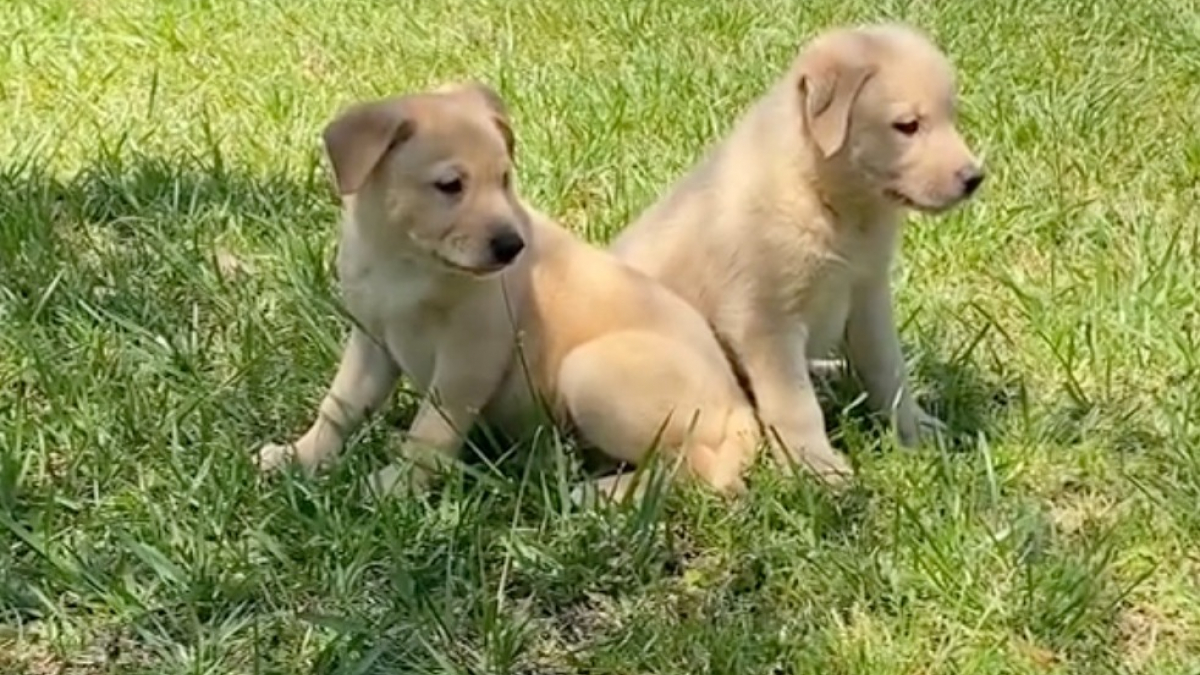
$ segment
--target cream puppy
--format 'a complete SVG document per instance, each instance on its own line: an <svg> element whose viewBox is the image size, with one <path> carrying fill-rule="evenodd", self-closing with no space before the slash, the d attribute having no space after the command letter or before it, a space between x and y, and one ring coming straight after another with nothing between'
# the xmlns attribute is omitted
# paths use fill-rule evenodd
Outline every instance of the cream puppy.
<svg viewBox="0 0 1200 675"><path fill-rule="evenodd" d="M921 34L904 26L882 25L828 31L805 46L785 76L747 111L724 141L618 237L611 250L621 259L666 284L702 312L745 371L762 422L789 457L834 482L851 474L850 465L830 446L808 365L826 370L828 361L815 362L841 345L864 385L872 407L893 417L900 441L910 446L941 423L924 412L911 393L894 317L889 275L907 208L936 214L972 196L984 178L983 170L955 128L956 89L954 73L945 56Z"/></svg>
<svg viewBox="0 0 1200 675"><path fill-rule="evenodd" d="M637 465L655 445L676 459L683 472L722 492L741 490L743 471L753 459L761 438L757 418L710 328L695 309L657 283L576 237L521 202L512 185L514 139L500 97L484 85L459 85L436 91L359 104L348 109L324 130L324 142L345 207L337 265L345 304L354 321L338 370L311 427L294 444L268 444L259 454L260 467L268 471L291 459L311 468L332 457L367 415L385 403L403 372L424 397L401 446L403 458L374 477L376 489L422 487L432 471L458 454L466 433L481 419L512 435L532 431L544 401L553 420L576 430L586 442L616 460ZM613 479L604 485L619 494L624 486Z"/></svg>

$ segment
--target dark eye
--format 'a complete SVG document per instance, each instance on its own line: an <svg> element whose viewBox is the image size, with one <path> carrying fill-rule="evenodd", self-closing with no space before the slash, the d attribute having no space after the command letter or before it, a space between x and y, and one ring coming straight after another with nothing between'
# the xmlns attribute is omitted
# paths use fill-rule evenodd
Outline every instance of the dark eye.
<svg viewBox="0 0 1200 675"><path fill-rule="evenodd" d="M502 177L502 183L504 188L508 188L511 183L511 172L506 171Z"/></svg>
<svg viewBox="0 0 1200 675"><path fill-rule="evenodd" d="M464 186L463 180L457 177L435 181L434 185L436 189L444 194L452 196L456 196L462 193Z"/></svg>
<svg viewBox="0 0 1200 675"><path fill-rule="evenodd" d="M919 121L915 120L910 120L894 122L892 126L895 130L904 135L909 136L916 134L919 129Z"/></svg>

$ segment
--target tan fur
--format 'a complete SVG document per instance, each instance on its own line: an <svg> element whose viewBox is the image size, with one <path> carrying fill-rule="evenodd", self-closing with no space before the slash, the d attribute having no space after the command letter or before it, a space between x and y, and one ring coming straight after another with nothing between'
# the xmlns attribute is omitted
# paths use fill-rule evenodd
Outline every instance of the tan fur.
<svg viewBox="0 0 1200 675"><path fill-rule="evenodd" d="M762 421L792 458L835 482L850 474L850 465L830 447L808 367L843 343L850 362L865 383L871 406L892 415L902 443L915 445L924 431L941 427L916 404L908 385L894 318L889 273L906 207L938 212L965 200L982 179L982 169L955 129L955 82L950 64L926 38L908 27L891 25L831 30L805 46L785 76L744 114L728 137L617 239L611 249L629 264L664 282L701 311L739 360L750 383Z"/></svg>
<svg viewBox="0 0 1200 675"><path fill-rule="evenodd" d="M481 418L510 435L528 433L538 418L538 397L547 402L554 421L576 428L585 440L616 460L638 464L655 444L676 457L684 472L721 491L737 490L761 439L757 419L708 325L691 306L647 277L617 262L610 254L585 243L521 202L511 186L514 141L499 96L483 85L462 85L425 93L356 105L330 124L325 133L326 146L346 205L337 266L346 306L355 320L338 371L311 428L292 445L268 445L260 451L260 466L268 471L293 458L309 469L336 455L348 434L385 402L403 372L425 396L402 445L402 454L416 468L393 465L375 477L376 488L391 490L408 471L416 487L423 487L431 471L457 455L469 429ZM516 237L523 248L509 261L496 253L495 239Z"/></svg>

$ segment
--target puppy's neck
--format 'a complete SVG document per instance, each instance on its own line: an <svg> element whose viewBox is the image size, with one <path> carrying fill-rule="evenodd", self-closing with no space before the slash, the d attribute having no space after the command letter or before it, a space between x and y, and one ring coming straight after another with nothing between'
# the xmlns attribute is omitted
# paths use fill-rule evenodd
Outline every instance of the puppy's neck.
<svg viewBox="0 0 1200 675"><path fill-rule="evenodd" d="M851 166L843 153L830 158L823 158L813 143L809 149L812 165L811 174L814 188L825 207L836 213L841 221L857 224L861 229L898 227L903 221L903 209L884 195L877 186L865 180L860 170Z"/></svg>
<svg viewBox="0 0 1200 675"><path fill-rule="evenodd" d="M844 147L831 157L826 157L815 141L800 128L789 148L795 172L790 178L800 185L808 185L823 208L835 214L835 222L863 230L897 228L903 221L903 211L900 206L886 197L881 190L860 168L853 166L848 155L849 149Z"/></svg>

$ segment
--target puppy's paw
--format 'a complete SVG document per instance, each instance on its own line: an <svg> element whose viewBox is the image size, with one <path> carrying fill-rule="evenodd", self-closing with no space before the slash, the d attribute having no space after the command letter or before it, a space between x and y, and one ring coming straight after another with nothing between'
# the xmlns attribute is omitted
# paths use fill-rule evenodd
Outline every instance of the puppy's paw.
<svg viewBox="0 0 1200 675"><path fill-rule="evenodd" d="M595 485L589 482L584 482L577 485L571 489L569 496L571 502L576 508L585 509L592 509L597 507L601 503L607 501L606 496L597 489Z"/></svg>
<svg viewBox="0 0 1200 675"><path fill-rule="evenodd" d="M897 424L897 432L901 445L908 447L915 447L925 442L932 441L948 433L949 428L942 420L928 413L920 407L916 407L912 413L904 418L898 419Z"/></svg>
<svg viewBox="0 0 1200 675"><path fill-rule="evenodd" d="M835 489L844 487L850 483L855 474L853 469L847 460L840 455L833 454L832 457L805 457L805 463L808 469L820 480L828 486Z"/></svg>
<svg viewBox="0 0 1200 675"><path fill-rule="evenodd" d="M921 429L932 433L941 434L949 431L948 425L940 419L924 410L919 408L917 414L918 422Z"/></svg>
<svg viewBox="0 0 1200 675"><path fill-rule="evenodd" d="M429 472L408 462L394 462L376 472L369 478L368 489L373 500L380 501L390 498L407 498L421 495L427 492L431 479Z"/></svg>
<svg viewBox="0 0 1200 675"><path fill-rule="evenodd" d="M839 488L849 483L854 476L854 471L847 458L835 450L824 435L793 436L803 439L795 443L799 450L793 449L785 444L780 436L771 445L778 459L788 466L798 470L806 470L830 487Z"/></svg>
<svg viewBox="0 0 1200 675"><path fill-rule="evenodd" d="M296 456L295 446L288 444L282 444L268 443L258 451L256 458L256 465L260 472L265 473L273 472L292 462Z"/></svg>
<svg viewBox="0 0 1200 675"><path fill-rule="evenodd" d="M920 436L923 441L934 440L949 434L950 430L948 425L936 416L928 413L922 409L918 409L918 427Z"/></svg>
<svg viewBox="0 0 1200 675"><path fill-rule="evenodd" d="M599 505L616 506L640 502L646 495L650 478L644 475L638 476L632 471L618 473L584 482L575 486L570 493L571 501L579 508L594 508Z"/></svg>

